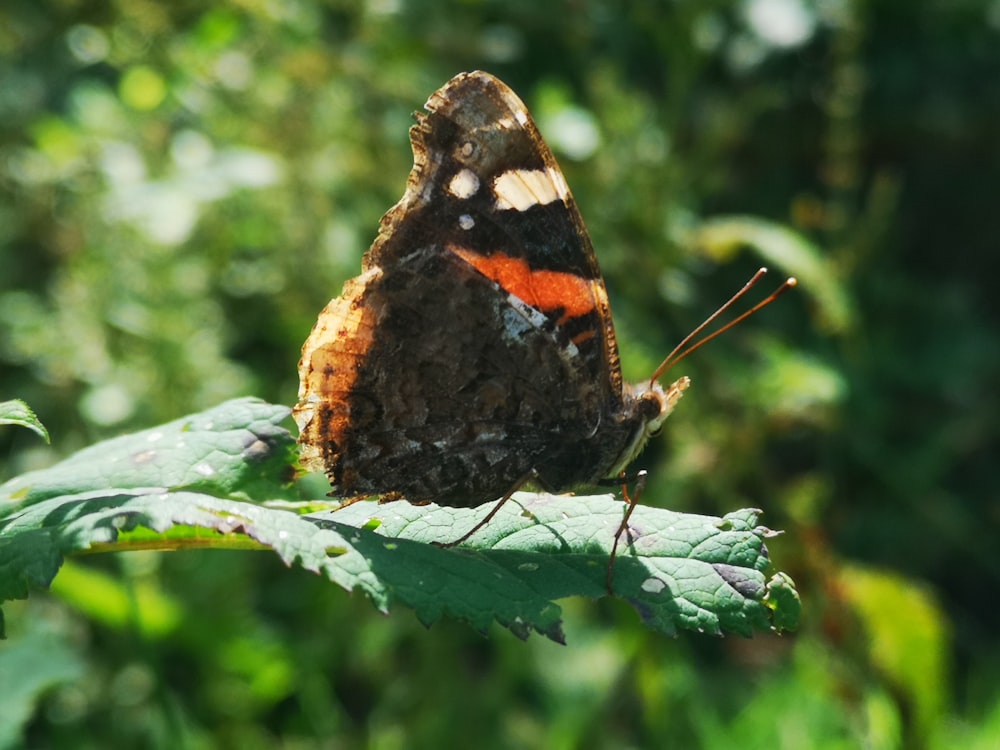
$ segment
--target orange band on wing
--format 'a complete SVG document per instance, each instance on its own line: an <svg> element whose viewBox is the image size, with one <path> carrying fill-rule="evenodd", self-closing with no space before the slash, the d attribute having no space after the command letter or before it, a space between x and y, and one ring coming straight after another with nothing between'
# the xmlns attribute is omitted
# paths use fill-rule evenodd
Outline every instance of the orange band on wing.
<svg viewBox="0 0 1000 750"><path fill-rule="evenodd" d="M595 299L590 280L575 274L548 270L532 270L526 260L500 254L485 256L458 246L448 248L478 270L482 274L498 283L502 289L539 310L545 312L560 309L564 311L563 320L591 313L595 308Z"/></svg>

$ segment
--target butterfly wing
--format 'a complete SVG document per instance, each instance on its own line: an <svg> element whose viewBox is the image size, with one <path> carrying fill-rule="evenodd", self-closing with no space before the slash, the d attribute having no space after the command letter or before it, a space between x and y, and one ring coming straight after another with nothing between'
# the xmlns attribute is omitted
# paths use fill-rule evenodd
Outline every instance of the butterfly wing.
<svg viewBox="0 0 1000 750"><path fill-rule="evenodd" d="M503 83L483 72L459 75L432 96L411 132L415 163L402 200L382 218L379 235L363 261L364 274L346 284L343 294L328 305L302 350L300 400L296 410L306 467L327 469L338 491L348 495L394 492L411 499L455 505L474 505L500 496L533 469L554 490L595 478L607 460L590 440L622 407L621 376L606 292L586 230L560 170L521 101Z"/></svg>

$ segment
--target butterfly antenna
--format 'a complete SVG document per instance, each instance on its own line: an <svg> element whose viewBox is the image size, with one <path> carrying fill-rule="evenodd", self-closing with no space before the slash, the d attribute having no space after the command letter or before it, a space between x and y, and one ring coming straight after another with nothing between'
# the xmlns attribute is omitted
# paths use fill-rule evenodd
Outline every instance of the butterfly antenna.
<svg viewBox="0 0 1000 750"><path fill-rule="evenodd" d="M690 343L719 317L750 291L769 272L762 266L742 288L682 340L667 356L657 368L650 379L650 384L654 383L669 369L683 359L712 340L748 318L770 304L787 291L797 285L797 280L793 277L789 277L771 294L717 330L693 343Z"/></svg>

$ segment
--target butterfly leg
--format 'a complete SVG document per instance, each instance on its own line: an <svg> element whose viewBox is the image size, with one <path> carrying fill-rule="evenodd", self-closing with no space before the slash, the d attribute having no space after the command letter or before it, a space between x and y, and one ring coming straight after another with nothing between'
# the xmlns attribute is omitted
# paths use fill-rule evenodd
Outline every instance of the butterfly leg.
<svg viewBox="0 0 1000 750"><path fill-rule="evenodd" d="M614 595L613 588L614 565L621 536L627 531L630 518L640 499L646 483L647 473L644 469L637 473L635 493L631 496L628 490L627 481L623 471L622 480L622 489L623 497L627 505L621 524L616 532L606 571L606 588L609 595Z"/></svg>
<svg viewBox="0 0 1000 750"><path fill-rule="evenodd" d="M446 543L434 542L435 546L447 549L459 545L467 540L489 523L503 506L512 496L516 492L522 488L527 484L537 479L537 472L533 469L517 481L505 495L498 500L493 508L477 523L467 532L456 540Z"/></svg>

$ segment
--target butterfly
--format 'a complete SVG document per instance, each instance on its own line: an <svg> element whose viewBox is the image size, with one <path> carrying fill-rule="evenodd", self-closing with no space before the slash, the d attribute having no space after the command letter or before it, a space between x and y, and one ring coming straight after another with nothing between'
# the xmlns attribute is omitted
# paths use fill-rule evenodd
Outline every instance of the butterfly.
<svg viewBox="0 0 1000 750"><path fill-rule="evenodd" d="M458 74L430 97L410 132L414 161L403 198L383 216L377 237L363 259L361 272L324 308L304 345L299 365L300 389L294 417L300 429L301 463L306 469L326 471L336 495L351 499L370 495L464 508L504 499L528 482L555 493L619 476L658 431L690 383L685 376L664 387L658 382L667 362L646 382L624 382L607 292L587 230L561 171L522 101L504 83L486 72Z"/></svg>

